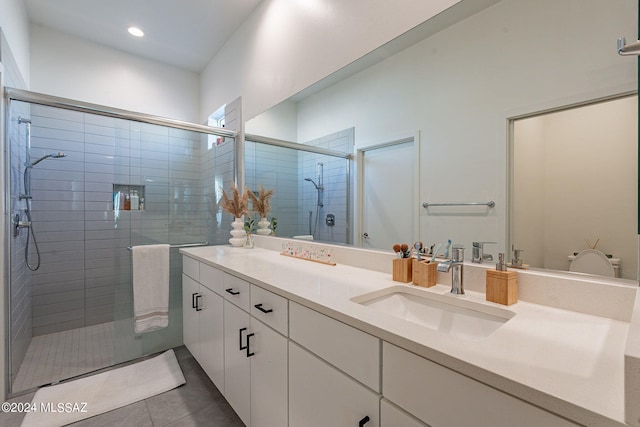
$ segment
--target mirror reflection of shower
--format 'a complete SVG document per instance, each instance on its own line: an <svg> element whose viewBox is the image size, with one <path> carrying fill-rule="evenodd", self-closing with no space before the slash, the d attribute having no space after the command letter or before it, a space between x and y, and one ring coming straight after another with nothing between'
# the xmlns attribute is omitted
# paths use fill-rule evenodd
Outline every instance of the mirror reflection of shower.
<svg viewBox="0 0 640 427"><path fill-rule="evenodd" d="M26 266L32 271L36 271L40 266L40 255L32 220L31 213L31 203L32 198L31 185L31 170L39 163L50 158L54 159L66 157L66 153L60 152L47 154L32 162L31 159L31 120L19 116L18 121L19 124L26 124L26 145L23 182L24 193L19 195L19 200L24 200L25 204L24 213L27 220L21 220L19 214L13 215L14 237L18 237L21 229L26 229L27 234L24 257ZM29 243L31 239L34 245L36 257L35 263L31 264L29 258Z"/></svg>
<svg viewBox="0 0 640 427"><path fill-rule="evenodd" d="M309 234L316 238L316 233L319 221L319 216L320 210L324 205L323 200L325 187L324 189L323 179L324 171L324 166L323 162L318 162L316 168L317 181L310 178L304 178L305 181L311 182L314 186L316 190L317 196L317 200L315 214L315 222L313 216L313 210L309 210Z"/></svg>

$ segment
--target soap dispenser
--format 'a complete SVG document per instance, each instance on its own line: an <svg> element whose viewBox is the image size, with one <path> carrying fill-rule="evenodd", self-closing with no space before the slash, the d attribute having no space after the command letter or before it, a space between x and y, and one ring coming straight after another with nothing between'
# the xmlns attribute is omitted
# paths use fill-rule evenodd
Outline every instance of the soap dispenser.
<svg viewBox="0 0 640 427"><path fill-rule="evenodd" d="M486 269L486 300L505 305L510 305L516 303L518 298L518 289L517 272L513 271L508 271L504 261L504 253L499 253L498 258L498 262L495 270L491 269Z"/></svg>

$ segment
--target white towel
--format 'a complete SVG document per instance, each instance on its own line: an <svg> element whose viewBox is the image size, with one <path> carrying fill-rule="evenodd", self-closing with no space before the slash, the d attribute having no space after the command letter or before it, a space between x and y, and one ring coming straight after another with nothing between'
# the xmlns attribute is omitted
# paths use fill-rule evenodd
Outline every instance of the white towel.
<svg viewBox="0 0 640 427"><path fill-rule="evenodd" d="M163 328L168 326L169 286L169 252L170 246L166 243L156 245L132 246L133 270L133 289L134 303L135 333L141 333L148 332Z"/></svg>

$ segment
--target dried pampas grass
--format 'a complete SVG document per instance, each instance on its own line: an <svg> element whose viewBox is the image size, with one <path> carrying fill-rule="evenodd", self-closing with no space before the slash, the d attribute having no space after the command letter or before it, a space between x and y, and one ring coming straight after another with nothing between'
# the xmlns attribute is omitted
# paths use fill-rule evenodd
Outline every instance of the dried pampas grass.
<svg viewBox="0 0 640 427"><path fill-rule="evenodd" d="M234 183L231 189L232 195L231 199L227 196L226 192L221 188L222 192L222 196L220 205L223 210L231 214L236 218L240 218L241 217L249 212L248 207L248 200L250 191L246 187L241 197L239 191Z"/></svg>
<svg viewBox="0 0 640 427"><path fill-rule="evenodd" d="M252 191L248 190L248 195L252 202L252 210L260 215L261 218L265 218L270 210L270 198L274 195L274 190L265 191L264 187L261 184L258 196L255 195Z"/></svg>

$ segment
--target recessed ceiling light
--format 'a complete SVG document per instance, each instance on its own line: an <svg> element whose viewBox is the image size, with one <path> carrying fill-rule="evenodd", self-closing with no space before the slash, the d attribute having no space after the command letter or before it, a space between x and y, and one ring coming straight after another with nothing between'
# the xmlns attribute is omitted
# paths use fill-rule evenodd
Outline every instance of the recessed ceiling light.
<svg viewBox="0 0 640 427"><path fill-rule="evenodd" d="M140 28L131 26L133 27L131 27L128 28L128 32L132 35L138 37L143 37L144 35L144 33Z"/></svg>

